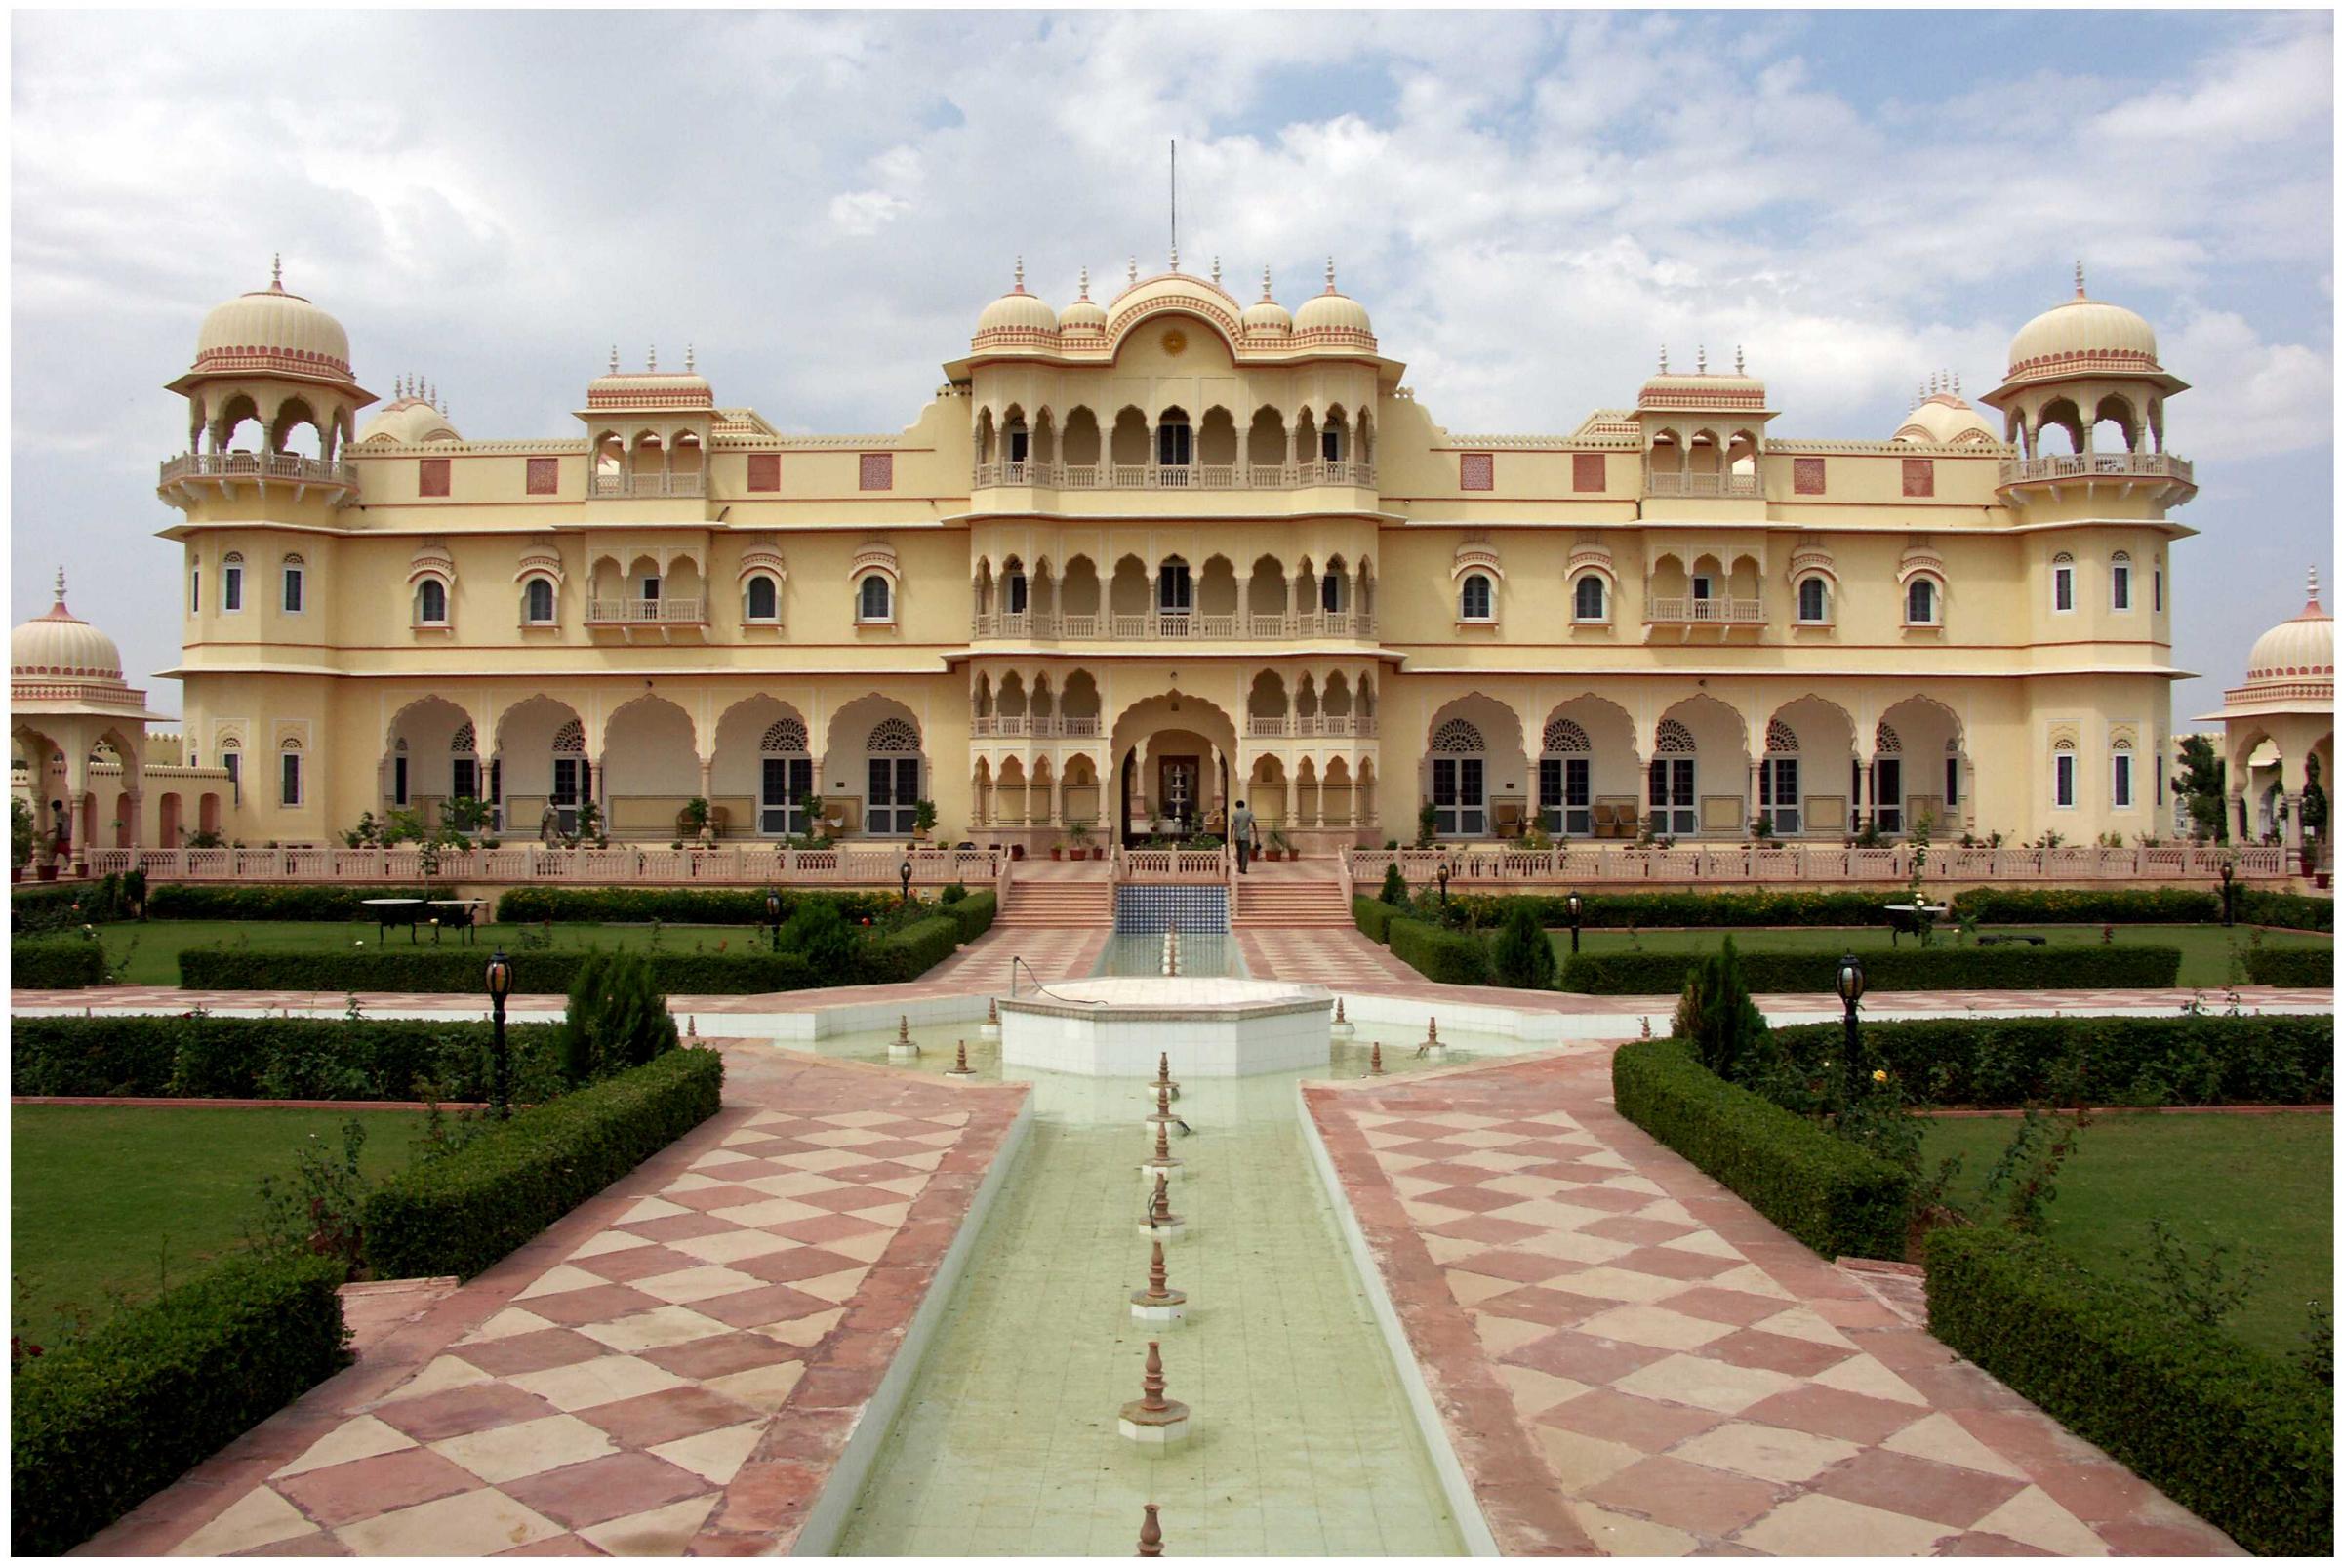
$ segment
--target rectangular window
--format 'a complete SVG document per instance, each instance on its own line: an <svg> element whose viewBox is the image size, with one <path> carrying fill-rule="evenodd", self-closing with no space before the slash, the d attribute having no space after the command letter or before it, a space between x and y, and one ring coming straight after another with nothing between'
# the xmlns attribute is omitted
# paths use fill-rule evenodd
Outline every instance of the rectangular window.
<svg viewBox="0 0 2342 1568"><path fill-rule="evenodd" d="M1007 581L1006 608L1008 614L1019 617L1029 612L1029 580L1023 573L1010 575Z"/></svg>
<svg viewBox="0 0 2342 1568"><path fill-rule="evenodd" d="M1459 488L1464 491L1493 491L1493 455L1488 453L1467 453L1459 455Z"/></svg>
<svg viewBox="0 0 2342 1568"><path fill-rule="evenodd" d="M450 495L452 460L443 458L419 459L419 495L427 498L435 497L444 498Z"/></svg>
<svg viewBox="0 0 2342 1568"><path fill-rule="evenodd" d="M893 484L893 453L864 453L859 458L859 488L864 491L890 491Z"/></svg>
<svg viewBox="0 0 2342 1568"><path fill-rule="evenodd" d="M1945 768L1945 785L1944 802L1947 808L1956 808L1959 802L1959 760L1956 757L1947 757Z"/></svg>
<svg viewBox="0 0 2342 1568"><path fill-rule="evenodd" d="M2153 574L2153 611L2159 615L2163 611L2163 579L2161 570L2158 567Z"/></svg>
<svg viewBox="0 0 2342 1568"><path fill-rule="evenodd" d="M228 778L231 787L240 784L240 751L228 749L222 754L222 765Z"/></svg>
<svg viewBox="0 0 2342 1568"><path fill-rule="evenodd" d="M2067 612L2074 609L2074 571L2071 565L2059 565L2053 569L2053 606L2056 611Z"/></svg>
<svg viewBox="0 0 2342 1568"><path fill-rule="evenodd" d="M302 802L301 752L287 751L280 754L280 805L287 807L299 806Z"/></svg>
<svg viewBox="0 0 2342 1568"><path fill-rule="evenodd" d="M200 613L200 567L191 567L189 574L189 614Z"/></svg>
<svg viewBox="0 0 2342 1568"><path fill-rule="evenodd" d="M284 569L282 606L285 613L298 614L303 611L304 585L304 570L298 566L289 566Z"/></svg>
<svg viewBox="0 0 2342 1568"><path fill-rule="evenodd" d="M2112 606L2115 611L2125 612L2131 609L2131 569L2128 564L2117 563L2112 570Z"/></svg>
<svg viewBox="0 0 2342 1568"><path fill-rule="evenodd" d="M750 493L775 493L781 489L781 456L777 452L748 455L747 488Z"/></svg>
<svg viewBox="0 0 2342 1568"><path fill-rule="evenodd" d="M240 565L231 565L224 568L222 583L222 610L227 611L241 611L243 569Z"/></svg>
<svg viewBox="0 0 2342 1568"><path fill-rule="evenodd" d="M409 804L409 758L397 755L393 760L393 804L403 807Z"/></svg>
<svg viewBox="0 0 2342 1568"><path fill-rule="evenodd" d="M2054 757L2055 805L2061 808L2072 808L2076 803L2076 755L2071 752L2058 752Z"/></svg>
<svg viewBox="0 0 2342 1568"><path fill-rule="evenodd" d="M1826 493L1826 460L1818 457L1797 457L1793 460L1793 491L1798 495L1821 495Z"/></svg>
<svg viewBox="0 0 2342 1568"><path fill-rule="evenodd" d="M640 587L639 598L646 603L657 603L661 595L661 581L658 577L647 575L640 580Z"/></svg>
<svg viewBox="0 0 2342 1568"><path fill-rule="evenodd" d="M452 775L451 795L457 798L478 799L478 764L476 758L460 756L453 759L451 771Z"/></svg>
<svg viewBox="0 0 2342 1568"><path fill-rule="evenodd" d="M1892 758L1878 758L1873 765L1874 790L1874 819L1880 832L1897 833L1903 832L1903 816L1904 794L1901 786L1900 760Z"/></svg>
<svg viewBox="0 0 2342 1568"><path fill-rule="evenodd" d="M2113 759L2113 806L2118 809L2128 809L2133 805L2132 776L2133 755L2126 750L2115 752Z"/></svg>
<svg viewBox="0 0 2342 1568"><path fill-rule="evenodd" d="M1907 498L1932 498L1934 494L1934 469L1933 459L1902 459L1902 473L1903 495Z"/></svg>
<svg viewBox="0 0 2342 1568"><path fill-rule="evenodd" d="M526 469L526 493L530 495L555 495L558 490L558 459L548 458L528 458Z"/></svg>
<svg viewBox="0 0 2342 1568"><path fill-rule="evenodd" d="M2155 760L2155 805L2160 809L2164 803L2164 759L2160 753Z"/></svg>
<svg viewBox="0 0 2342 1568"><path fill-rule="evenodd" d="M1606 455L1599 453L1580 453L1573 455L1573 490L1582 493L1599 493L1606 490Z"/></svg>
<svg viewBox="0 0 2342 1568"><path fill-rule="evenodd" d="M1708 601L1712 596L1713 584L1711 577L1703 575L1693 577L1690 581L1692 598L1696 601Z"/></svg>

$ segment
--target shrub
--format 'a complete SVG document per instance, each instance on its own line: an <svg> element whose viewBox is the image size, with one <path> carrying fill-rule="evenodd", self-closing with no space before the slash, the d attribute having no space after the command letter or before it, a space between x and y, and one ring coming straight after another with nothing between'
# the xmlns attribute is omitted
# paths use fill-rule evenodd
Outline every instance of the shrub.
<svg viewBox="0 0 2342 1568"><path fill-rule="evenodd" d="M848 925L836 900L826 897L812 897L801 900L780 927L778 942L780 951L796 955L818 972L834 972L852 964L860 941L857 933Z"/></svg>
<svg viewBox="0 0 2342 1568"><path fill-rule="evenodd" d="M237 885L166 883L152 889L145 904L149 919L262 921L373 921L362 902L371 898L424 898L424 889L413 887L297 884Z"/></svg>
<svg viewBox="0 0 2342 1568"><path fill-rule="evenodd" d="M2088 1105L2327 1104L2333 1099L2332 1021L2326 1016L2199 1016L1953 1018L1862 1024L1863 1048L1870 1062L1884 1067L1920 1099L1935 1104L2004 1107L2078 1097ZM1841 1025L1827 1024L1774 1028L1770 1041L1798 1071L1812 1076L1842 1048Z"/></svg>
<svg viewBox="0 0 2342 1568"><path fill-rule="evenodd" d="M1900 1259L1905 1255L1912 1187L1911 1175L1832 1135L1823 1128L1701 1067L1686 1040L1631 1041L1616 1050L1611 1068L1617 1110L1827 1259L1843 1256Z"/></svg>
<svg viewBox="0 0 2342 1568"><path fill-rule="evenodd" d="M1387 905L1398 908L1406 908L1411 901L1407 882L1397 864L1393 862L1386 866L1379 894L1379 901Z"/></svg>
<svg viewBox="0 0 2342 1568"><path fill-rule="evenodd" d="M2287 947L2283 948L2263 947L2244 954L2245 978L2252 985L2308 987L2332 987L2335 983L2335 959L2331 948Z"/></svg>
<svg viewBox="0 0 2342 1568"><path fill-rule="evenodd" d="M691 1047L665 1052L647 1064L493 1125L458 1148L389 1180L366 1200L360 1223L368 1265L379 1278L448 1274L474 1276L715 1112L721 1100L722 1061L712 1048Z"/></svg>
<svg viewBox="0 0 2342 1568"><path fill-rule="evenodd" d="M125 878L111 874L95 883L78 882L68 885L37 886L17 890L12 899L12 934L32 935L76 931L85 924L102 924L131 918L136 912L136 900Z"/></svg>
<svg viewBox="0 0 2342 1568"><path fill-rule="evenodd" d="M1456 932L1421 920L1402 916L1390 919L1385 930L1392 953L1432 981L1462 985L1489 985L1493 979L1488 942L1477 932Z"/></svg>
<svg viewBox="0 0 2342 1568"><path fill-rule="evenodd" d="M65 989L103 985L108 979L105 958L101 944L85 936L77 934L12 940L11 986L28 989Z"/></svg>
<svg viewBox="0 0 2342 1568"><path fill-rule="evenodd" d="M2334 901L2330 898L2268 891L2240 889L2237 895L2237 918L2247 923L2292 929L2331 932L2333 927Z"/></svg>
<svg viewBox="0 0 2342 1568"><path fill-rule="evenodd" d="M12 1547L18 1554L61 1554L347 1363L345 1333L337 1292L343 1270L328 1259L296 1255L237 1257L144 1305L124 1309L89 1333L18 1364L12 1382Z"/></svg>
<svg viewBox="0 0 2342 1568"><path fill-rule="evenodd" d="M652 981L648 965L637 954L591 954L580 968L569 989L566 1017L561 1027L564 1073L573 1086L641 1065L678 1044L677 1028L663 996Z"/></svg>
<svg viewBox="0 0 2342 1568"><path fill-rule="evenodd" d="M11 1037L13 1092L25 1095L412 1101L426 1098L426 1089L447 1100L483 1101L488 1098L490 1028L485 1023L392 1020L226 1018L191 1014L95 1018L19 1017ZM556 1025L516 1023L507 1031L517 1099L539 1101L558 1092Z"/></svg>
<svg viewBox="0 0 2342 1568"><path fill-rule="evenodd" d="M1868 988L1873 991L1999 988L2038 989L2154 988L2175 985L2181 955L2177 948L2139 945L1976 948L1910 947L1863 954ZM1685 977L1702 956L1694 953L1611 952L1575 954L1562 966L1560 989L1572 992L1635 995L1679 992ZM1802 994L1834 991L1837 958L1826 952L1753 952L1740 955L1749 987L1759 994Z"/></svg>
<svg viewBox="0 0 2342 1568"><path fill-rule="evenodd" d="M1518 988L1548 990L1554 988L1558 970L1552 944L1531 910L1517 905L1511 910L1494 943L1493 963L1498 984Z"/></svg>
<svg viewBox="0 0 2342 1568"><path fill-rule="evenodd" d="M1768 1028L1748 988L1733 941L1727 936L1719 952L1703 959L1685 978L1671 1035L1689 1043L1697 1060L1713 1073L1730 1080L1741 1061L1762 1041Z"/></svg>
<svg viewBox="0 0 2342 1568"><path fill-rule="evenodd" d="M956 904L968 896L968 891L963 883L953 882L944 887L940 892L938 901L941 905L949 905Z"/></svg>
<svg viewBox="0 0 2342 1568"><path fill-rule="evenodd" d="M989 930L997 914L997 894L989 890L954 900L944 900L939 903L939 912L957 922L960 942L972 942Z"/></svg>
<svg viewBox="0 0 2342 1568"><path fill-rule="evenodd" d="M2220 901L2217 889L2126 887L2039 888L1996 885L1966 889L1953 896L1951 917L1956 920L1972 919L1983 925L2014 924L2199 923L2220 919Z"/></svg>
<svg viewBox="0 0 2342 1568"><path fill-rule="evenodd" d="M2285 1364L2128 1293L2092 1279L2043 1242L1999 1229L1938 1229L1927 1238L1929 1328L1941 1340L2257 1554L2331 1556L2334 1462L2332 1390Z"/></svg>
<svg viewBox="0 0 2342 1568"><path fill-rule="evenodd" d="M496 920L507 923L646 923L656 920L672 924L761 925L767 921L766 890L641 887L586 887L543 885L510 888L498 899ZM899 894L870 891L825 891L786 888L778 890L785 921L805 902L820 900L836 904L849 924L858 925L866 917L874 919L900 905Z"/></svg>
<svg viewBox="0 0 2342 1568"><path fill-rule="evenodd" d="M1787 889L1626 892L1601 889L1585 893L1581 926L1590 929L1746 926L1877 926L1883 923L1879 891ZM1973 918L1985 924L2194 923L2219 920L2219 893L2192 888L2106 888L2045 889L1996 885L1966 889L1951 896L1952 919ZM1548 929L1567 925L1566 896L1561 894L1452 895L1444 922L1496 927L1513 904L1527 904ZM2296 895L2239 893L2239 917L2256 923L2331 930L2331 901Z"/></svg>
<svg viewBox="0 0 2342 1568"><path fill-rule="evenodd" d="M1353 919L1358 929L1376 944L1388 942L1390 923L1404 913L1403 908L1393 906L1378 898L1371 899L1363 896L1355 896L1353 905Z"/></svg>

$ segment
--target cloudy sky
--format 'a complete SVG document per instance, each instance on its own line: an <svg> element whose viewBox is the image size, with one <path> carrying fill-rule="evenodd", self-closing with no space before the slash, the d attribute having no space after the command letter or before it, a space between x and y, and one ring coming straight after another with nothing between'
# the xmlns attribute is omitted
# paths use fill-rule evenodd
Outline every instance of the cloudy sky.
<svg viewBox="0 0 2342 1568"><path fill-rule="evenodd" d="M788 431L888 430L909 423L1021 252L1033 289L1062 305L1082 264L1110 283L1133 253L1153 271L1167 249L1164 143L1180 139L1182 259L1199 272L1218 255L1241 291L1269 264L1288 304L1314 288L1329 251L1433 417L1455 431L1561 431L1631 393L1664 341L1679 362L1744 343L1793 436L1885 438L1929 371L1957 370L1971 395L1995 383L2013 329L2066 294L2079 257L2094 293L2144 312L2191 392L2173 403L2167 432L2202 484L2176 558L2177 663L2208 676L2176 689L2177 717L2208 710L2260 629L2297 609L2308 565L2330 581L2333 528L2333 30L2324 14L1153 14L362 13L17 15L13 22L14 613L36 614L61 560L78 609L118 637L134 679L177 659L179 551L150 535L177 519L152 494L153 463L184 447L183 405L160 386L184 367L205 309L267 279L268 258L347 326L363 384L423 373L473 437L573 434L582 386L617 342L631 366L656 342L671 364L692 342L722 401L752 404Z"/></svg>

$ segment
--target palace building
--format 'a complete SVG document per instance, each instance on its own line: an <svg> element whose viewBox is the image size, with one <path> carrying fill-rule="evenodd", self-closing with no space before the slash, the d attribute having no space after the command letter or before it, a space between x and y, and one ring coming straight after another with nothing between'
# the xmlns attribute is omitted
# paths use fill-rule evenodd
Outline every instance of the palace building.
<svg viewBox="0 0 2342 1568"><path fill-rule="evenodd" d="M613 838L666 844L699 796L728 841L806 833L811 799L845 837L907 837L929 800L941 838L1045 850L1083 824L1098 839L1207 828L1239 797L1301 850L1413 840L1427 805L1443 838L1679 839L1840 841L1865 831L2089 840L2169 832L2172 560L2193 469L2165 449L2166 400L2182 390L2140 316L2076 289L2016 334L2001 383L1973 406L1938 377L1897 429L1855 440L1789 436L1755 364L1676 363L1561 434L1451 434L1328 268L1295 307L1177 269L1048 304L1022 283L982 308L935 392L897 433L792 436L718 393L694 353L593 376L567 432L469 439L423 384L400 377L388 401L362 385L343 325L278 280L217 307L172 389L186 401L187 452L160 464L182 579L184 719L176 767L202 783L214 827L247 843L331 842L362 815L480 796L515 839L593 803ZM146 781L121 832L132 842L179 842L206 814ZM141 706L114 669L105 703Z"/></svg>

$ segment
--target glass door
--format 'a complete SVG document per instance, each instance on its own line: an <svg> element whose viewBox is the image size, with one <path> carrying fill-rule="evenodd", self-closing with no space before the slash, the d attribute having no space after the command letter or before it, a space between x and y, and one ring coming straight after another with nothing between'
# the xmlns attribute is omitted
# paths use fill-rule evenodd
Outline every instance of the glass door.
<svg viewBox="0 0 2342 1568"><path fill-rule="evenodd" d="M1485 833L1484 759L1476 757L1440 757L1433 760L1433 793L1437 830L1442 836L1476 837Z"/></svg>
<svg viewBox="0 0 2342 1568"><path fill-rule="evenodd" d="M1903 832L1903 794L1900 782L1900 761L1896 758L1878 758L1874 765L1876 819L1880 833L1895 834Z"/></svg>
<svg viewBox="0 0 2342 1568"><path fill-rule="evenodd" d="M917 758L872 757L868 759L865 831L872 835L909 835L914 829L919 785Z"/></svg>
<svg viewBox="0 0 2342 1568"><path fill-rule="evenodd" d="M1651 799L1650 821L1653 832L1668 836L1685 836L1697 833L1696 771L1695 758L1662 758L1653 759L1649 771L1649 787Z"/></svg>
<svg viewBox="0 0 2342 1568"><path fill-rule="evenodd" d="M1770 816L1775 834L1784 836L1800 834L1801 830L1801 799L1799 791L1797 759L1792 758L1771 758L1759 766L1760 811Z"/></svg>
<svg viewBox="0 0 2342 1568"><path fill-rule="evenodd" d="M759 831L765 835L799 836L809 831L803 803L812 793L811 758L770 756L762 758Z"/></svg>
<svg viewBox="0 0 2342 1568"><path fill-rule="evenodd" d="M556 812L559 829L564 835L578 832L579 807L590 788L590 767L582 756L557 756L553 758L551 802Z"/></svg>

